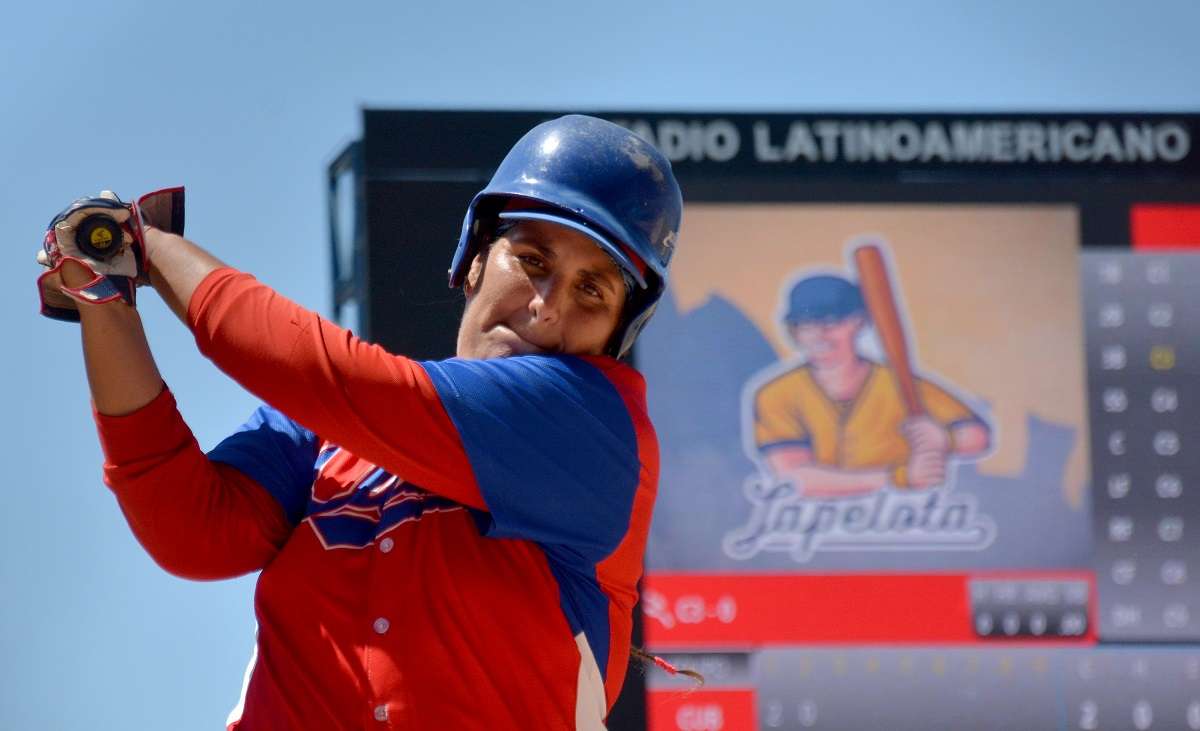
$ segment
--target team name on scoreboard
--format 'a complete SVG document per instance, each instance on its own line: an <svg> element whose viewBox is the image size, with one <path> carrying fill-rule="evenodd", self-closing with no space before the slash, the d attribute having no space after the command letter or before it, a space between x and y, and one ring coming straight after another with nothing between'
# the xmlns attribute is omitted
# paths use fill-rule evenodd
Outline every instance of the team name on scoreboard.
<svg viewBox="0 0 1200 731"><path fill-rule="evenodd" d="M713 119L695 120L665 118L656 120L613 119L657 146L671 161L726 162L749 155L760 164L854 164L858 163L1005 164L1069 163L1168 164L1182 162L1191 152L1190 126L1178 121L1112 121L1021 119L800 119L789 121Z"/></svg>
<svg viewBox="0 0 1200 731"><path fill-rule="evenodd" d="M989 516L981 514L973 497L938 489L920 492L886 490L860 498L820 499L806 498L789 482L778 482L766 476L756 475L745 480L744 492L751 505L751 513L745 524L728 533L723 539L723 551L732 558L745 561L763 553L785 553L800 564L809 561L819 551L892 550L912 551L983 550L992 544L996 536L996 525Z"/></svg>

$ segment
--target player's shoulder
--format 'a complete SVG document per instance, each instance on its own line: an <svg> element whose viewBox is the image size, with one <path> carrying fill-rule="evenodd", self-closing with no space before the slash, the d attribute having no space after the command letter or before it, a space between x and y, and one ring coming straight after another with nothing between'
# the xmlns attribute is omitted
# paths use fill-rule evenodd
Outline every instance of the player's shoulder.
<svg viewBox="0 0 1200 731"><path fill-rule="evenodd" d="M646 390L646 382L644 376L632 366L626 362L607 356L560 356L567 361L575 361L592 368L619 390L644 399Z"/></svg>
<svg viewBox="0 0 1200 731"><path fill-rule="evenodd" d="M778 369L765 374L762 380L756 389L757 399L769 399L778 394L794 393L798 390L809 388L813 383L810 367L805 363L789 363Z"/></svg>
<svg viewBox="0 0 1200 731"><path fill-rule="evenodd" d="M447 391L506 394L506 398L521 394L547 404L562 400L595 401L620 401L630 408L644 411L646 386L643 376L629 365L607 356L581 356L554 354L537 354L480 360L458 359L425 362L421 364L443 394Z"/></svg>
<svg viewBox="0 0 1200 731"><path fill-rule="evenodd" d="M932 398L947 399L955 401L960 401L959 397L949 388L933 378L920 373L914 373L913 378L918 392L923 399ZM879 382L890 390L899 393L898 379L895 378L895 372L893 368L885 363L876 363L877 374L892 376L885 379L878 379Z"/></svg>
<svg viewBox="0 0 1200 731"><path fill-rule="evenodd" d="M914 376L918 390L923 394L936 394L950 397L954 397L950 390L941 384L931 378L925 377L919 374L915 374Z"/></svg>

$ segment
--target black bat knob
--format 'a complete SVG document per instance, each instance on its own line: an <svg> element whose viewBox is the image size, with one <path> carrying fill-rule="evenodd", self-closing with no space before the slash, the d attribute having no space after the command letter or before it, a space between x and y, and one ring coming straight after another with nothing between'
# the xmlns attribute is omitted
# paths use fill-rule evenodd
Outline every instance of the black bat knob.
<svg viewBox="0 0 1200 731"><path fill-rule="evenodd" d="M112 258L121 250L123 242L123 230L116 220L106 214L92 214L84 219L76 228L76 243L79 249L90 258L103 261Z"/></svg>

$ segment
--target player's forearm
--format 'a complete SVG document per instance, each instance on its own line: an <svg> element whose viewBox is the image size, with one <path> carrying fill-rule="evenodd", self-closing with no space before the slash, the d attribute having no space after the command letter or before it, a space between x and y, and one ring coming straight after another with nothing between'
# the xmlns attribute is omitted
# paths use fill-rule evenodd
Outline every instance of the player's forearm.
<svg viewBox="0 0 1200 731"><path fill-rule="evenodd" d="M193 443L174 455L160 457L155 466L139 465L130 471L106 464L106 477L137 540L160 567L176 576L197 580L211 580L233 578L262 568L275 556L290 534L291 528L278 504L255 482L232 467L210 462ZM123 473L137 473L131 478Z"/></svg>
<svg viewBox="0 0 1200 731"><path fill-rule="evenodd" d="M781 478L792 480L806 497L839 497L870 493L881 489L889 483L889 473L884 470L841 470L812 466L792 468L779 474Z"/></svg>
<svg viewBox="0 0 1200 731"><path fill-rule="evenodd" d="M875 492L886 486L889 481L889 473L885 470L836 470L814 467L804 469L807 482L802 482L805 495L816 497L829 497L848 496Z"/></svg>
<svg viewBox="0 0 1200 731"><path fill-rule="evenodd" d="M208 274L227 265L197 245L180 236L155 229L147 229L145 236L147 256L150 262L150 275L153 286L175 314L186 323L188 306L196 289Z"/></svg>
<svg viewBox="0 0 1200 731"><path fill-rule="evenodd" d="M104 480L113 491L134 535L156 562L171 573L187 578L210 579L233 577L262 567L273 557L288 536L291 527L278 503L257 483L234 468L208 460L178 412L172 394L164 389L146 406L125 416L94 415L105 455Z"/></svg>
<svg viewBox="0 0 1200 731"><path fill-rule="evenodd" d="M95 407L100 413L108 415L123 415L137 410L155 398L163 388L162 380L150 350L137 310L119 301L104 304L80 307L81 333L86 371ZM76 275L64 270L64 282L75 287Z"/></svg>
<svg viewBox="0 0 1200 731"><path fill-rule="evenodd" d="M102 415L123 415L138 410L156 397L163 388L162 379L155 363L137 310L119 301L79 308L85 364L94 403ZM182 318L186 318L186 305L199 282L210 272L223 264L202 250L178 236L151 229L147 234L147 248L156 267L152 271L156 286L168 304ZM70 286L81 286L92 277L79 268L68 265L63 268L63 282Z"/></svg>

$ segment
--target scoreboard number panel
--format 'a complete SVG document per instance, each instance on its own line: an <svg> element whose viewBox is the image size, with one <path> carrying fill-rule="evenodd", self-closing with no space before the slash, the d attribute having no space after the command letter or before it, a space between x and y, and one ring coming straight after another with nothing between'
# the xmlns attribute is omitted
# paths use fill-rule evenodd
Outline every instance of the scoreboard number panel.
<svg viewBox="0 0 1200 731"><path fill-rule="evenodd" d="M1083 254L1085 310L1090 313L1087 324L1089 374L1094 430L1105 438L1101 449L1093 449L1093 511L1095 531L1095 567L1100 599L1100 638L1109 641L1200 642L1200 584L1195 577L1200 556L1200 491L1191 488L1200 477L1200 423L1194 417L1200 396L1200 303L1194 295L1200 285L1200 256L1172 251L1094 250ZM1120 349L1120 360L1110 354Z"/></svg>

